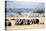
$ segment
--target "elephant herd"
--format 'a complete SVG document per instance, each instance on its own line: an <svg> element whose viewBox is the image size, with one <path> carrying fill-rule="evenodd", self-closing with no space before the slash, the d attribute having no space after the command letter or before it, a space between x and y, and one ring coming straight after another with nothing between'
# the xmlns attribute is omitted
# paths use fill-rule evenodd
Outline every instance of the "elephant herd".
<svg viewBox="0 0 46 31"><path fill-rule="evenodd" d="M28 25L35 24L39 24L39 19L16 19L15 22L14 26L15 25ZM10 20L6 19L5 22L5 26L12 26L12 23L8 21Z"/></svg>
<svg viewBox="0 0 46 31"><path fill-rule="evenodd" d="M32 20L28 19L17 19L15 24L18 25L27 25L34 24L38 24L39 23L39 19L30 19Z"/></svg>

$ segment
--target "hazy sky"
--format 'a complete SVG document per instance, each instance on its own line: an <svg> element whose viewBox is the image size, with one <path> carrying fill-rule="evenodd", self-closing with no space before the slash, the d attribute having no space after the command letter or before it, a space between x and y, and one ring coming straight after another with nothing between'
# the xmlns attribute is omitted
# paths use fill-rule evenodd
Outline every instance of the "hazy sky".
<svg viewBox="0 0 46 31"><path fill-rule="evenodd" d="M31 2L27 1L29 2L25 1L8 1L7 4L7 8L44 8L44 3L35 2Z"/></svg>

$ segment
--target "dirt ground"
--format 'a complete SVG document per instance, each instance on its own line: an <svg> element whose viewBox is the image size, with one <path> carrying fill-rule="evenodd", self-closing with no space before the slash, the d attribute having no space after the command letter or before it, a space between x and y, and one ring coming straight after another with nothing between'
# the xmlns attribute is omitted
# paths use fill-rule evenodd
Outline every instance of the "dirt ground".
<svg viewBox="0 0 46 31"><path fill-rule="evenodd" d="M40 20L39 24L35 24L29 25L14 25L15 21L10 21L12 22L12 26L8 26L6 27L6 31L13 31L18 30L29 29L36 29L45 28L45 24L40 24L40 23L45 22L45 17L39 17ZM25 16L25 18L26 18L26 17Z"/></svg>
<svg viewBox="0 0 46 31"><path fill-rule="evenodd" d="M19 30L28 29L36 29L45 28L44 24L34 24L30 25L17 25L11 26L7 26L7 31Z"/></svg>

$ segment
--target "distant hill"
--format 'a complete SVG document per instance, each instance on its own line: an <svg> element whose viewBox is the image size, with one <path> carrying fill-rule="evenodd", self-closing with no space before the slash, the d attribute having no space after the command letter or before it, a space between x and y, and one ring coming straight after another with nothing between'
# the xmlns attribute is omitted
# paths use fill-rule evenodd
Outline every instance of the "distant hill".
<svg viewBox="0 0 46 31"><path fill-rule="evenodd" d="M8 14L12 14L10 13L16 14L14 13L21 15L23 13L45 13L45 9L38 9L26 8L7 8L6 13Z"/></svg>
<svg viewBox="0 0 46 31"><path fill-rule="evenodd" d="M45 9L39 9L35 11L32 12L35 13L41 13L39 14L44 13L45 13Z"/></svg>

